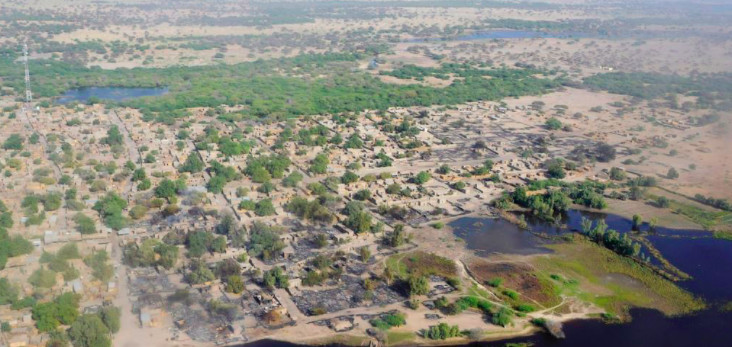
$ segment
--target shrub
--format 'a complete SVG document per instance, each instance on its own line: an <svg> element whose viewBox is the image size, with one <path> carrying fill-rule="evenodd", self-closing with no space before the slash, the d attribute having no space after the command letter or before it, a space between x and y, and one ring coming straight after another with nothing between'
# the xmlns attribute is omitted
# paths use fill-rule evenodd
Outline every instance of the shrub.
<svg viewBox="0 0 732 347"><path fill-rule="evenodd" d="M426 338L434 340L443 340L449 338L456 337L460 335L460 328L456 325L451 326L446 323L441 323L435 326L430 326L428 330L424 334Z"/></svg>
<svg viewBox="0 0 732 347"><path fill-rule="evenodd" d="M562 123L557 118L553 117L550 117L545 123L546 127L550 130L558 130L562 128Z"/></svg>
<svg viewBox="0 0 732 347"><path fill-rule="evenodd" d="M512 320L513 313L508 309L504 307L503 307L495 314L494 314L491 320L493 324L499 325L503 327L507 326L507 325L511 324Z"/></svg>
<svg viewBox="0 0 732 347"><path fill-rule="evenodd" d="M487 281L487 284L492 287L496 287L494 288L500 287L503 281L503 279L498 277L494 278L493 278Z"/></svg>

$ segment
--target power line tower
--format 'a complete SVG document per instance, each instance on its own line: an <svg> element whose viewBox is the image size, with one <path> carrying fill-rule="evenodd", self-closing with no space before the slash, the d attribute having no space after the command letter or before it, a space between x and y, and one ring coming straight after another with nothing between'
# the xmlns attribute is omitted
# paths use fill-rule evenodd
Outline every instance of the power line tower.
<svg viewBox="0 0 732 347"><path fill-rule="evenodd" d="M28 60L28 48L27 43L24 43L23 49L24 59L25 76L26 98L26 107L30 110L32 100L32 96L30 82L30 78Z"/></svg>

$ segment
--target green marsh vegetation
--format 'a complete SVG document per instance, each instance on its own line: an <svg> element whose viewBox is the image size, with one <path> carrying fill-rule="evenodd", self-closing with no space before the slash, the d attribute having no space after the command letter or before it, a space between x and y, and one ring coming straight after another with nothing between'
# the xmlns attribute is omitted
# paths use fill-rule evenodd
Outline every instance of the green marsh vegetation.
<svg viewBox="0 0 732 347"><path fill-rule="evenodd" d="M541 258L533 264L543 272L551 273L551 278L560 292L578 296L581 299L595 304L609 312L619 316L624 319L628 318L628 308L633 307L655 308L668 315L685 314L703 309L707 306L703 301L646 267L627 257L622 256L579 235L575 235L571 242L547 246L557 254ZM608 273L621 279L607 279ZM598 287L605 288L598 291Z"/></svg>

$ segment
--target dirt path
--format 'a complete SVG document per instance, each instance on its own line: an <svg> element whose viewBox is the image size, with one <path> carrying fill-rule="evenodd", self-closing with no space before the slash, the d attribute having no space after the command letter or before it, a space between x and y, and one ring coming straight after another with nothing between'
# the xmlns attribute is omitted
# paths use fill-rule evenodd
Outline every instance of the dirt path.
<svg viewBox="0 0 732 347"><path fill-rule="evenodd" d="M112 114L109 118L110 122L117 126L123 136L124 140L124 144L127 150L128 154L128 160L133 163L137 164L141 163L141 156L138 148L136 144L130 135L129 131L126 126L114 109L111 113ZM128 180L123 194L123 198L129 201L130 196L134 185L132 181Z"/></svg>

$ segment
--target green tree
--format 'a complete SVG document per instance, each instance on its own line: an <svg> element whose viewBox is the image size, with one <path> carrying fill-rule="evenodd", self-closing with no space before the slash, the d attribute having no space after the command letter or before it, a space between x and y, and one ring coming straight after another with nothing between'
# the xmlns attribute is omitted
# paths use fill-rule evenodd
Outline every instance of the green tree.
<svg viewBox="0 0 732 347"><path fill-rule="evenodd" d="M271 290L275 288L275 287L285 289L289 287L289 280L286 273L279 267L275 266L270 270L265 273L263 278L265 286Z"/></svg>
<svg viewBox="0 0 732 347"><path fill-rule="evenodd" d="M565 177L566 173L564 167L564 163L562 160L554 159L556 160L551 160L547 166L547 174L550 178L554 178L561 179Z"/></svg>
<svg viewBox="0 0 732 347"><path fill-rule="evenodd" d="M76 224L76 230L82 234L93 234L97 232L96 227L94 220L80 212L74 215L73 219Z"/></svg>
<svg viewBox="0 0 732 347"><path fill-rule="evenodd" d="M109 338L110 331L99 316L92 314L85 314L73 323L69 329L68 334L74 346L75 347L111 347L111 342Z"/></svg>
<svg viewBox="0 0 732 347"><path fill-rule="evenodd" d="M320 153L311 161L311 165L309 171L315 174L324 174L327 172L328 164L330 163L326 154Z"/></svg>
<svg viewBox="0 0 732 347"><path fill-rule="evenodd" d="M425 333L425 337L429 339L436 340L442 340L450 338L460 336L460 328L456 325L451 326L446 323L441 323L434 326L430 326Z"/></svg>
<svg viewBox="0 0 732 347"><path fill-rule="evenodd" d="M635 230L639 230L643 222L642 218L640 215L636 214L632 216L632 228Z"/></svg>
<svg viewBox="0 0 732 347"><path fill-rule="evenodd" d="M18 134L11 134L4 142L2 146L3 149L8 150L22 150L23 146L24 138Z"/></svg>
<svg viewBox="0 0 732 347"><path fill-rule="evenodd" d="M609 173L610 178L613 180L620 181L624 180L627 176L625 171L617 167L612 167Z"/></svg>
<svg viewBox="0 0 732 347"><path fill-rule="evenodd" d="M109 330L112 333L117 333L120 328L120 322L121 312L118 307L110 306L104 306L99 312L99 316L104 324Z"/></svg>
<svg viewBox="0 0 732 347"><path fill-rule="evenodd" d="M28 278L28 282L35 287L46 288L52 288L56 283L56 272L42 267L33 272Z"/></svg>
<svg viewBox="0 0 732 347"><path fill-rule="evenodd" d="M431 179L431 176L429 172L425 171L420 171L415 177L414 175L413 182L416 184L421 185L427 182Z"/></svg>
<svg viewBox="0 0 732 347"><path fill-rule="evenodd" d="M218 236L211 241L210 249L212 252L221 253L225 253L227 244L226 243L226 237L222 236Z"/></svg>
<svg viewBox="0 0 732 347"><path fill-rule="evenodd" d="M202 256L208 249L211 242L212 242L213 238L211 234L204 231L193 231L188 233L186 241L186 246L188 250L188 256L196 258Z"/></svg>
<svg viewBox="0 0 732 347"><path fill-rule="evenodd" d="M353 172L347 170L343 175L341 178L341 182L344 184L349 184L357 182L359 180L359 176Z"/></svg>
<svg viewBox="0 0 732 347"><path fill-rule="evenodd" d="M134 182L135 181L142 181L148 178L144 169L145 168L138 168L133 172L131 180Z"/></svg>
<svg viewBox="0 0 732 347"><path fill-rule="evenodd" d="M256 203L256 205L254 211L257 216L269 216L275 214L275 209L272 203L272 199L263 199Z"/></svg>
<svg viewBox="0 0 732 347"><path fill-rule="evenodd" d="M182 172L196 173L200 172L204 169L205 165L196 152L191 152L184 163L179 167L179 171Z"/></svg>
<svg viewBox="0 0 732 347"><path fill-rule="evenodd" d="M238 294L244 291L245 288L244 283L240 275L232 275L226 278L226 291L231 293Z"/></svg>
<svg viewBox="0 0 732 347"><path fill-rule="evenodd" d="M106 144L111 146L118 145L122 145L123 141L123 137L119 130L119 129L116 125L112 125L112 126L107 132L107 136L100 141L101 143Z"/></svg>
<svg viewBox="0 0 732 347"><path fill-rule="evenodd" d="M353 197L355 200L364 201L370 199L371 195L372 195L370 190L368 189L363 189L356 192Z"/></svg>
<svg viewBox="0 0 732 347"><path fill-rule="evenodd" d="M75 322L79 314L78 311L80 296L69 292L57 296L52 302L40 303L35 305L32 310L32 319L36 322L36 326L40 331L47 332L54 331L60 324L69 325Z"/></svg>
<svg viewBox="0 0 732 347"><path fill-rule="evenodd" d="M0 278L0 305L13 304L18 298L19 291L17 287L12 284L8 279L3 277L4 278Z"/></svg>
<svg viewBox="0 0 732 347"><path fill-rule="evenodd" d="M197 260L192 263L190 272L186 275L186 279L188 283L193 284L199 284L214 280L216 278L214 274L206 265L203 261Z"/></svg>
<svg viewBox="0 0 732 347"><path fill-rule="evenodd" d="M344 210L344 214L346 214L347 218L344 224L353 230L357 233L361 233L366 232L371 230L372 224L372 215L368 212L366 210L362 203L355 201L350 201L346 206Z"/></svg>
<svg viewBox="0 0 732 347"><path fill-rule="evenodd" d="M303 176L299 171L294 171L291 173L286 177L282 180L282 185L286 187L296 187L301 180L302 182Z"/></svg>
<svg viewBox="0 0 732 347"><path fill-rule="evenodd" d="M353 133L348 139L344 145L344 148L351 149L359 149L363 147L363 142L360 137L357 133Z"/></svg>
<svg viewBox="0 0 732 347"><path fill-rule="evenodd" d="M263 167L258 167L254 169L253 170L251 176L253 182L258 183L265 183L270 181L271 179L271 175L269 171L265 168Z"/></svg>
<svg viewBox="0 0 732 347"><path fill-rule="evenodd" d="M168 199L168 200L173 197L177 195L176 183L169 179L165 179L160 182L160 184L155 188L154 192L156 197Z"/></svg>
<svg viewBox="0 0 732 347"><path fill-rule="evenodd" d="M512 311L505 307L502 307L497 313L492 316L492 323L504 327L510 324L511 324L513 315Z"/></svg>
<svg viewBox="0 0 732 347"><path fill-rule="evenodd" d="M667 198L663 196L659 196L656 200L656 203L658 207L665 208L669 207L670 203L670 200Z"/></svg>
<svg viewBox="0 0 732 347"><path fill-rule="evenodd" d="M409 295L412 296L425 295L429 293L429 283L427 278L423 276L413 276L408 279L409 287Z"/></svg>
<svg viewBox="0 0 732 347"><path fill-rule="evenodd" d="M84 263L92 269L92 275L97 279L103 282L107 282L111 279L114 274L114 269L112 265L108 263L109 257L105 250L100 250L91 254L84 258Z"/></svg>
<svg viewBox="0 0 732 347"><path fill-rule="evenodd" d="M150 189L152 185L151 181L147 178L145 178L137 185L137 189L141 191L144 191Z"/></svg>
<svg viewBox="0 0 732 347"><path fill-rule="evenodd" d="M227 181L225 177L218 175L211 177L211 179L207 182L206 187L208 191L212 193L217 194L222 192L225 185L226 185Z"/></svg>
<svg viewBox="0 0 732 347"><path fill-rule="evenodd" d="M127 206L127 202L116 194L112 192L108 192L101 200L97 201L92 208L102 216L105 224L112 229L119 230L127 224L127 220L122 216L122 212Z"/></svg>
<svg viewBox="0 0 732 347"><path fill-rule="evenodd" d="M171 269L176 263L178 258L178 254L179 250L177 246L173 245L169 245L164 243L159 243L154 249L155 253L159 254L158 264L166 269Z"/></svg>

